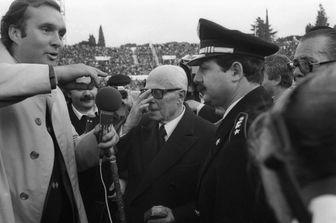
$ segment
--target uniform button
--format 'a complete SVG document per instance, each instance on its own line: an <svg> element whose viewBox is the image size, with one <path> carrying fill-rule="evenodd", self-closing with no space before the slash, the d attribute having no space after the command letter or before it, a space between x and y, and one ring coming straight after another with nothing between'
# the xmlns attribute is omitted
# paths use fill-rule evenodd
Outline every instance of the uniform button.
<svg viewBox="0 0 336 223"><path fill-rule="evenodd" d="M30 158L33 159L37 159L39 157L39 153L35 151L32 151L30 154Z"/></svg>
<svg viewBox="0 0 336 223"><path fill-rule="evenodd" d="M20 199L23 200L27 200L29 197L29 195L23 192L21 193L20 194Z"/></svg>
<svg viewBox="0 0 336 223"><path fill-rule="evenodd" d="M51 185L53 189L58 189L59 185L59 183L57 182L52 182Z"/></svg>
<svg viewBox="0 0 336 223"><path fill-rule="evenodd" d="M200 212L199 211L195 209L194 211L197 216L200 216Z"/></svg>
<svg viewBox="0 0 336 223"><path fill-rule="evenodd" d="M35 121L36 124L40 126L42 123L41 119L40 118L36 118Z"/></svg>

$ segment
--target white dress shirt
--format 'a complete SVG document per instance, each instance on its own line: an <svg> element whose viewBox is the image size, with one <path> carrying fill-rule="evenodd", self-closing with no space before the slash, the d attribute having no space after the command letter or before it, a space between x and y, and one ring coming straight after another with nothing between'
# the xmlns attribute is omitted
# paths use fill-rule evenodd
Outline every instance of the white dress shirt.
<svg viewBox="0 0 336 223"><path fill-rule="evenodd" d="M167 141L170 136L171 135L178 124L185 112L185 107L183 104L183 110L179 116L174 119L170 121L165 123L159 123L159 126L160 128L162 124L164 124L164 127L166 131L165 141Z"/></svg>

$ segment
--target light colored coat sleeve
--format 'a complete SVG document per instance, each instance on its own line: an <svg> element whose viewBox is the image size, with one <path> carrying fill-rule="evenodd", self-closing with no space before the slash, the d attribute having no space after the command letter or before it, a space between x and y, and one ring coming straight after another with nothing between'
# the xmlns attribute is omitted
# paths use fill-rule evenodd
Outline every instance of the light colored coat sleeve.
<svg viewBox="0 0 336 223"><path fill-rule="evenodd" d="M49 71L48 66L44 65L30 64L14 64L0 63L0 107L2 107L16 103L21 101L27 98L35 95L40 94L50 93L51 89L49 77ZM20 83L20 87L18 87L18 83Z"/></svg>
<svg viewBox="0 0 336 223"><path fill-rule="evenodd" d="M0 43L0 107L7 106L21 101L28 97L40 94L50 93L51 89L49 77L49 69L47 65L37 64L16 64L16 62L3 45L4 44Z"/></svg>

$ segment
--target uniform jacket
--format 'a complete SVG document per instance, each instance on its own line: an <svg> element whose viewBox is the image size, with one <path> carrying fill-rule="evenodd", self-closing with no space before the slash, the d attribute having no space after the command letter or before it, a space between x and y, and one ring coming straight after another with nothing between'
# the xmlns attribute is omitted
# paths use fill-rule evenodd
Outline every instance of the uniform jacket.
<svg viewBox="0 0 336 223"><path fill-rule="evenodd" d="M202 223L212 223L216 222L227 223L240 223L265 222L269 223L274 222L273 214L265 203L259 177L255 174L256 172L249 163L249 159L248 150L246 144L247 131L250 124L260 110L264 110L273 102L262 87L258 87L243 97L232 109L221 123L216 132L216 145L215 150L211 151L201 171L199 182L197 208L199 212Z"/></svg>
<svg viewBox="0 0 336 223"><path fill-rule="evenodd" d="M16 64L2 44L0 44L0 221L6 223L35 223L40 222L46 195L53 167L54 155L54 148L53 141L46 128L46 110L49 109L53 129L61 152L63 156L72 187L79 215L80 222L87 222L86 215L79 190L77 176L77 168L84 169L92 165L93 157L98 157L95 138L92 133L87 135L80 140L70 121L64 97L60 89L51 90L47 65Z"/></svg>
<svg viewBox="0 0 336 223"><path fill-rule="evenodd" d="M195 215L194 208L195 193L199 168L214 141L215 130L213 125L195 115L187 108L185 113L166 143L162 149L157 153L157 143L156 139L158 122L145 118L141 121L139 125L128 134L121 139L118 145L118 159L120 171L128 169L128 182L125 193L125 200L126 212L128 223L139 223L143 221L145 211L156 205L162 205L172 209L176 222L194 222Z"/></svg>
<svg viewBox="0 0 336 223"><path fill-rule="evenodd" d="M202 118L211 122L211 123L215 123L216 122L222 118L222 115L216 113L216 111L215 107L207 104L205 104L200 110L198 114L198 116L202 117Z"/></svg>

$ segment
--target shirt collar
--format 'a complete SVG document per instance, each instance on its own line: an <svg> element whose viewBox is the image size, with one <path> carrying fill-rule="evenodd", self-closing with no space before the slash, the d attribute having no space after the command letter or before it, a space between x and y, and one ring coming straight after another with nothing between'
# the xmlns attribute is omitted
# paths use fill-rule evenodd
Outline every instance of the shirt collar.
<svg viewBox="0 0 336 223"><path fill-rule="evenodd" d="M167 135L165 137L166 142L170 136L171 135L178 124L179 122L182 118L185 112L185 107L183 104L183 109L180 115L174 119L166 123L164 123L164 127L166 131ZM162 124L163 123L159 123L159 128Z"/></svg>
<svg viewBox="0 0 336 223"><path fill-rule="evenodd" d="M246 93L245 95L241 97L234 102L226 109L224 114L222 118L215 123L213 124L217 127L218 127L228 114L239 101L247 95ZM255 86L250 92L255 89L259 87L260 86Z"/></svg>
<svg viewBox="0 0 336 223"><path fill-rule="evenodd" d="M98 109L96 105L93 106L88 112L84 113L79 112L74 106L75 105L71 104L72 110L73 108L74 113L78 119L79 120L81 120L82 116L85 115L91 118L94 118L98 112Z"/></svg>
<svg viewBox="0 0 336 223"><path fill-rule="evenodd" d="M233 108L233 107L245 96L241 97L230 105L225 111L225 112L222 118L213 124L217 127L218 127L225 118L227 115Z"/></svg>

